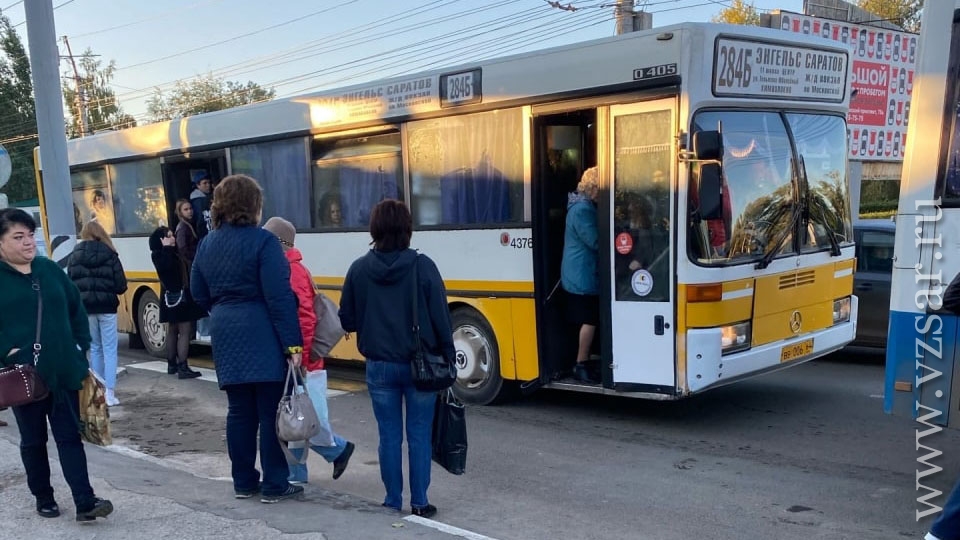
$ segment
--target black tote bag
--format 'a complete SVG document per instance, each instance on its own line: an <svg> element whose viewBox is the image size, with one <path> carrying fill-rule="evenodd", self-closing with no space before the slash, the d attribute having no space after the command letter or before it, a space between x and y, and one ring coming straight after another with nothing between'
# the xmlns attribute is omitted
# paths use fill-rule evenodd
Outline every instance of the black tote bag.
<svg viewBox="0 0 960 540"><path fill-rule="evenodd" d="M432 459L453 475L461 475L465 472L467 452L467 432L465 420L465 407L454 395L451 389L437 394L432 437Z"/></svg>

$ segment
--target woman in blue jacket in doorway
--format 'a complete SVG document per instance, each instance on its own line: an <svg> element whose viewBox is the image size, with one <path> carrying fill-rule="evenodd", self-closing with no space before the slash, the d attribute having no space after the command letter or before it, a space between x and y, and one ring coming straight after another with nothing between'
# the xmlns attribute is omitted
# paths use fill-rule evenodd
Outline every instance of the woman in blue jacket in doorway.
<svg viewBox="0 0 960 540"><path fill-rule="evenodd" d="M563 289L568 293L568 320L579 327L579 345L574 376L584 382L599 382L586 370L586 363L589 359L596 328L599 322L598 226L596 201L599 194L598 172L595 166L584 171L576 192L569 194L561 269L561 281Z"/></svg>
<svg viewBox="0 0 960 540"><path fill-rule="evenodd" d="M212 351L219 384L228 397L227 441L236 498L245 499L260 493L262 503L273 503L302 494L304 488L288 483L289 469L276 433L276 417L278 404L283 394L288 363L299 368L303 344L297 313L297 302L290 285L289 265L275 236L258 226L262 216L263 193L254 178L234 174L222 180L215 189L211 213L213 229L200 244L192 269L190 287L195 301L210 312ZM263 481L256 468L258 430Z"/></svg>

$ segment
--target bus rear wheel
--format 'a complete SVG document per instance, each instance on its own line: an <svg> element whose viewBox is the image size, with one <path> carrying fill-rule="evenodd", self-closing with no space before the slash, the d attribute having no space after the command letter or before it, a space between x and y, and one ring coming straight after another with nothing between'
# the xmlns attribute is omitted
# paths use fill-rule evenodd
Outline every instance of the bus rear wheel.
<svg viewBox="0 0 960 540"><path fill-rule="evenodd" d="M151 356L162 358L166 358L166 324L160 322L160 307L158 298L152 290L147 290L139 298L137 313L138 321L138 331L144 347Z"/></svg>
<svg viewBox="0 0 960 540"><path fill-rule="evenodd" d="M484 317L473 309L462 307L452 311L453 335L454 346L456 351L455 362L458 374L453 390L457 397L466 403L482 405L490 404L507 399L509 384L501 378L499 364L499 350L495 335Z"/></svg>

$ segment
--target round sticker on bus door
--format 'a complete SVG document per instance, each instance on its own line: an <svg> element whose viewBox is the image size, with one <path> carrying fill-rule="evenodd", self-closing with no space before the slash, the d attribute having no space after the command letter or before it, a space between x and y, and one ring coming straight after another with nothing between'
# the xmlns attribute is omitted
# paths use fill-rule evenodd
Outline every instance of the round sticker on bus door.
<svg viewBox="0 0 960 540"><path fill-rule="evenodd" d="M633 275L631 281L633 292L637 295L642 297L647 295L651 292L653 285L653 277L646 269L639 269Z"/></svg>
<svg viewBox="0 0 960 540"><path fill-rule="evenodd" d="M615 243L616 250L619 254L624 255L628 254L632 251L633 245L633 241L631 235L628 233L624 232L619 234L616 238Z"/></svg>

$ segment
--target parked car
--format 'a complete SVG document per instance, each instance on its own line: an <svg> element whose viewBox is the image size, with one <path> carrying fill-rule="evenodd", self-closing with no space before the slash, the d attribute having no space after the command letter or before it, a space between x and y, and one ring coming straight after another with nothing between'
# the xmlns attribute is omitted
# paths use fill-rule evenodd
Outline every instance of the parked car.
<svg viewBox="0 0 960 540"><path fill-rule="evenodd" d="M854 276L854 292L859 298L859 311L856 337L851 345L860 347L885 348L887 341L893 260L895 228L895 224L892 220L873 219L857 221L854 225L857 261Z"/></svg>

